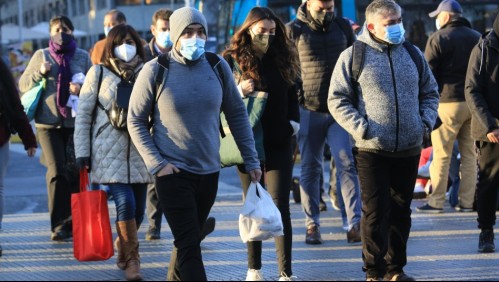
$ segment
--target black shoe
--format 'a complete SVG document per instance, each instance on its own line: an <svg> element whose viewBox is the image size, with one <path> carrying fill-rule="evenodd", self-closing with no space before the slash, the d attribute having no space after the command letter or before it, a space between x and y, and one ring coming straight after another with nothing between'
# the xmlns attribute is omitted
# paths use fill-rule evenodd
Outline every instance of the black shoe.
<svg viewBox="0 0 499 282"><path fill-rule="evenodd" d="M383 281L416 281L413 277L409 276L403 272L399 272L401 273L389 274L387 273L384 277Z"/></svg>
<svg viewBox="0 0 499 282"><path fill-rule="evenodd" d="M54 241L64 241L68 239L72 238L72 232L63 230L60 230L56 232L52 232L51 236L51 240Z"/></svg>
<svg viewBox="0 0 499 282"><path fill-rule="evenodd" d="M201 232L201 237L200 241L203 241L207 235L208 235L214 231L216 223L216 221L214 217L208 217L205 223Z"/></svg>
<svg viewBox="0 0 499 282"><path fill-rule="evenodd" d="M431 206L428 204L423 204L425 205L416 208L416 209L418 212L427 213L435 213L433 214L439 213L443 213L443 209L441 208L435 208Z"/></svg>
<svg viewBox="0 0 499 282"><path fill-rule="evenodd" d="M355 223L349 231L347 231L347 242L350 243L354 243L361 242L360 223Z"/></svg>
<svg viewBox="0 0 499 282"><path fill-rule="evenodd" d="M484 253L488 253L495 252L494 235L493 230L491 229L482 229L482 230L479 237L479 244L478 251Z"/></svg>
<svg viewBox="0 0 499 282"><path fill-rule="evenodd" d="M145 240L151 241L149 240L159 240L161 238L160 235L160 229L155 227L150 226L147 232L146 231Z"/></svg>
<svg viewBox="0 0 499 282"><path fill-rule="evenodd" d="M306 238L305 243L308 244L316 245L318 244L322 244L321 233L320 235L319 227L314 225L314 226L311 227L307 229L306 234Z"/></svg>

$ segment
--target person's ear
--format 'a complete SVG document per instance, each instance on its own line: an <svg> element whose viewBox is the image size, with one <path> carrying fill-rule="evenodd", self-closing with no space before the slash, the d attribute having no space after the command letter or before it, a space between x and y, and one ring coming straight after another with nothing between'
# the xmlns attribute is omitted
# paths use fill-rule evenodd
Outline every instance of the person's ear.
<svg viewBox="0 0 499 282"><path fill-rule="evenodd" d="M154 26L152 24L150 27L150 30L153 36L156 36L156 31Z"/></svg>
<svg viewBox="0 0 499 282"><path fill-rule="evenodd" d="M367 25L366 25L368 30L372 33L375 34L374 24L372 23L367 23Z"/></svg>
<svg viewBox="0 0 499 282"><path fill-rule="evenodd" d="M447 12L442 12L442 26L446 24L450 21L450 17L451 17L449 13Z"/></svg>

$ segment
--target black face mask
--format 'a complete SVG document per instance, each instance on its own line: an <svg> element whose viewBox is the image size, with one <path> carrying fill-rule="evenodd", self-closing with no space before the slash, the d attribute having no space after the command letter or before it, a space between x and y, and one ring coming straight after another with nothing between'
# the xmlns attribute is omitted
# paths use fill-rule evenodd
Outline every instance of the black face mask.
<svg viewBox="0 0 499 282"><path fill-rule="evenodd" d="M69 34L62 32L60 32L55 35L52 36L51 39L53 42L59 45L66 45L70 43L73 39L73 36Z"/></svg>
<svg viewBox="0 0 499 282"><path fill-rule="evenodd" d="M323 27L325 27L331 23L334 19L335 15L334 12L316 11L310 11L310 14L313 19L320 25Z"/></svg>
<svg viewBox="0 0 499 282"><path fill-rule="evenodd" d="M252 44L254 48L260 51L264 54L268 51L268 49L273 41L275 37L275 35L257 34L252 34Z"/></svg>

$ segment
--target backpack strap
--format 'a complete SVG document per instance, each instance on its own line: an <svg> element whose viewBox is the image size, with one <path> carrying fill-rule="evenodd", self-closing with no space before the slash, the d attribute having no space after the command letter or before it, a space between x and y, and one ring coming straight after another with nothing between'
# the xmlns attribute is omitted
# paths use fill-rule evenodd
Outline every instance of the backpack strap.
<svg viewBox="0 0 499 282"><path fill-rule="evenodd" d="M335 17L335 21L339 26L345 35L347 39L347 45L348 47L352 45L355 40L355 36L354 36L352 28L350 23L347 19L340 17Z"/></svg>
<svg viewBox="0 0 499 282"><path fill-rule="evenodd" d="M293 22L293 23L291 26L292 36L292 40L296 43L294 44L298 44L298 40L300 36L302 33L303 24L304 24L301 20L297 19L296 18Z"/></svg>
<svg viewBox="0 0 499 282"><path fill-rule="evenodd" d="M366 44L361 41L355 41L352 45L352 53L351 72L351 76L350 78L354 93L354 105L357 106L359 98L358 85L358 80L363 69L365 60Z"/></svg>
<svg viewBox="0 0 499 282"><path fill-rule="evenodd" d="M224 72L221 63L221 61L217 54L209 52L205 52L206 59L207 59L210 65L217 75L217 79L218 78L222 88L222 91L224 91ZM223 139L226 135L224 131L221 119L219 119L219 124L220 122L219 128L220 134ZM224 95L222 93L222 105L223 103L223 97Z"/></svg>

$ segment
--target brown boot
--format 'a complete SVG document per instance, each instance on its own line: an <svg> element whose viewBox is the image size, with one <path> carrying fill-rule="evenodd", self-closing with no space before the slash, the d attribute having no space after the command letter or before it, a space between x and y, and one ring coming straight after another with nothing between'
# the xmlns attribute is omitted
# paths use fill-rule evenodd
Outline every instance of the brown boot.
<svg viewBox="0 0 499 282"><path fill-rule="evenodd" d="M137 228L136 224L135 219L125 221L118 221L117 223L119 231L118 233L125 260L125 277L127 281L135 281L142 280L140 273L140 257L138 252L139 246L137 234Z"/></svg>
<svg viewBox="0 0 499 282"><path fill-rule="evenodd" d="M125 270L126 264L125 257L124 253L123 248L121 245L121 242L118 235L114 243L115 248L117 252L117 267L122 270ZM118 233L119 231L119 227L118 229L117 227ZM118 227L118 223L117 226Z"/></svg>

